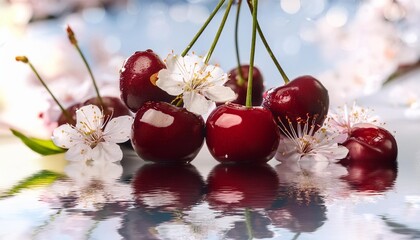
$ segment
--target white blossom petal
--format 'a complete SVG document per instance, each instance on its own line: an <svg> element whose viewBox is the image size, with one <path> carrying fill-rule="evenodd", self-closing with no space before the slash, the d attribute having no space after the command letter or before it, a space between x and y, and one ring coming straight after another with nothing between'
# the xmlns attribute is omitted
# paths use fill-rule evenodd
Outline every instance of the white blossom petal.
<svg viewBox="0 0 420 240"><path fill-rule="evenodd" d="M184 105L187 110L191 112L195 113L199 115L206 114L211 107L212 107L214 103L208 100L202 95L198 94L194 92L185 92L183 96Z"/></svg>
<svg viewBox="0 0 420 240"><path fill-rule="evenodd" d="M77 121L76 126L77 129L87 133L100 130L103 124L103 114L99 107L95 105L87 105L82 107L76 111L76 117Z"/></svg>
<svg viewBox="0 0 420 240"><path fill-rule="evenodd" d="M175 96L182 94L184 85L184 83L182 80L178 80L178 77L179 78L183 79L181 75L174 74L167 69L163 69L159 71L158 76L158 80L156 81L156 85L160 88L165 91L169 94Z"/></svg>
<svg viewBox="0 0 420 240"><path fill-rule="evenodd" d="M134 120L133 117L129 116L122 116L110 119L105 128L103 138L105 141L113 143L121 143L126 141L130 139L131 129L132 124Z"/></svg>
<svg viewBox="0 0 420 240"><path fill-rule="evenodd" d="M84 141L83 138L82 134L80 133L70 125L68 124L63 124L54 130L52 136L52 140L56 146L67 149L72 147L75 145Z"/></svg>
<svg viewBox="0 0 420 240"><path fill-rule="evenodd" d="M119 161L122 159L123 155L122 151L120 147L120 146L115 143L104 142L100 142L92 151L92 158L94 161L98 161L114 162Z"/></svg>
<svg viewBox="0 0 420 240"><path fill-rule="evenodd" d="M227 82L228 78L227 74L223 71L223 69L217 66L212 65L208 65L202 75L202 77L207 77L212 84L214 85L221 86L225 83Z"/></svg>
<svg viewBox="0 0 420 240"><path fill-rule="evenodd" d="M71 161L83 161L90 160L92 156L92 149L87 145L83 143L79 143L69 148L69 149L65 154L65 156L66 160Z"/></svg>
<svg viewBox="0 0 420 240"><path fill-rule="evenodd" d="M235 93L231 88L223 86L212 86L214 87L209 87L204 93L205 97L215 102L226 102L235 100L237 97L237 95Z"/></svg>

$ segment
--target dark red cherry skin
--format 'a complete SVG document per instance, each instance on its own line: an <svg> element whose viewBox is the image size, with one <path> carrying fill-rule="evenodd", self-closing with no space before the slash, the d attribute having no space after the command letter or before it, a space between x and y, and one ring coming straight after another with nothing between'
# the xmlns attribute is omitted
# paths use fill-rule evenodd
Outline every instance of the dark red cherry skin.
<svg viewBox="0 0 420 240"><path fill-rule="evenodd" d="M135 175L132 184L135 200L138 205L146 208L159 209L185 209L190 207L199 202L204 195L205 189L205 183L201 175L193 165L189 164L163 164L155 163L153 164L146 164L141 167Z"/></svg>
<svg viewBox="0 0 420 240"><path fill-rule="evenodd" d="M57 120L58 127L59 126L65 124L69 124L74 126L76 123L76 110L83 106L83 103L76 103L66 108L66 110L69 114L71 116L71 120L69 120L62 112Z"/></svg>
<svg viewBox="0 0 420 240"><path fill-rule="evenodd" d="M367 123L360 124L356 124L350 131L349 138L342 144L349 149L349 153L345 159L340 161L344 165L356 164L362 166L370 168L376 168L386 166L391 166L396 164L397 160L398 149L396 141L393 135L387 130L381 127Z"/></svg>
<svg viewBox="0 0 420 240"><path fill-rule="evenodd" d="M237 104L230 103L217 107L209 116L206 123L206 143L211 154L216 160L222 163L236 162L237 163L264 163L272 159L278 146L280 134L276 124L270 111L261 107L247 107Z"/></svg>
<svg viewBox="0 0 420 240"><path fill-rule="evenodd" d="M236 93L237 97L234 101L230 101L237 104L246 105L246 99L248 83L249 65L241 65L240 69L241 69L244 79L244 81L241 85L239 82L239 69L237 68L232 69L229 73L229 78L225 85L225 86L229 87ZM260 106L262 102L263 98L263 93L265 89L262 75L258 68L254 66L253 73L252 99L252 106Z"/></svg>
<svg viewBox="0 0 420 240"><path fill-rule="evenodd" d="M228 211L240 208L248 208L252 209L259 208L267 208L273 203L276 197L279 183L277 174L271 166L265 163L266 164L219 164L214 167L209 174L207 180L207 185L208 191L206 199L213 208Z"/></svg>
<svg viewBox="0 0 420 240"><path fill-rule="evenodd" d="M84 106L92 104L98 106L104 112L105 120L109 120L109 118L112 118L127 115L131 115L130 111L118 97L103 96L102 98L103 104L106 106L101 105L99 99L96 97L91 98L82 103L77 103L67 108L66 111L72 116L72 121L69 122L63 113L60 115L57 121L59 126L60 125L68 123L72 125L76 125L76 110Z"/></svg>
<svg viewBox="0 0 420 240"><path fill-rule="evenodd" d="M205 130L204 131L205 124L202 117L188 111L184 108L177 107L168 103L162 102L146 102L137 112L132 126L131 137L132 144L134 149L139 156L146 161L176 163L187 163L193 160L199 152L204 142Z"/></svg>
<svg viewBox="0 0 420 240"><path fill-rule="evenodd" d="M96 97L91 98L86 101L85 101L83 105L88 105L92 104L97 106L101 109L102 109L106 119L110 117L114 118L117 117L127 115L131 115L130 111L127 107L121 100L121 99L116 97L104 96L103 98L102 96L103 105L101 105L99 99Z"/></svg>
<svg viewBox="0 0 420 240"><path fill-rule="evenodd" d="M121 98L126 105L131 111L135 112L147 101L160 101L169 102L175 98L151 83L151 77L162 69L166 67L158 55L149 49L145 51L138 51L131 55L124 63L120 71L120 86Z"/></svg>
<svg viewBox="0 0 420 240"><path fill-rule="evenodd" d="M263 100L262 106L270 110L277 122L280 128L285 130L290 131L289 122L288 120L290 120L295 130L297 125L298 119L302 119L304 121L308 121L310 125L315 118L315 125L317 129L322 125L327 115L329 106L329 97L327 89L323 86L321 82L309 75L301 76L291 81L287 84L270 90L264 94L265 96Z"/></svg>

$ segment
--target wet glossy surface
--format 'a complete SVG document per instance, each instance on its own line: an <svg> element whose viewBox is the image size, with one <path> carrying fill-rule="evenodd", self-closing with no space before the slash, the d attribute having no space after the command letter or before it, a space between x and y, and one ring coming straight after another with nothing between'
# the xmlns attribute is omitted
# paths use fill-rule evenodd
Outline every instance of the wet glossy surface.
<svg viewBox="0 0 420 240"><path fill-rule="evenodd" d="M28 158L3 159L0 171L2 175L0 207L0 238L5 239L207 239L248 239L250 234L256 239L413 239L420 238L420 187L420 154L414 140L420 133L418 122L405 120L399 117L399 109L378 105L376 113L386 117L387 128L395 132L399 149L398 167L372 169L354 168L345 169L339 165L333 164L320 172L308 171L304 166L280 164L276 159L260 167L242 167L217 164L205 146L191 165L178 166L151 164L144 164L131 149L126 148L122 164L89 165L68 164L61 155L50 157L38 157L22 146L14 138L6 138L2 143L2 151L17 151ZM381 97L370 101L382 102Z"/></svg>

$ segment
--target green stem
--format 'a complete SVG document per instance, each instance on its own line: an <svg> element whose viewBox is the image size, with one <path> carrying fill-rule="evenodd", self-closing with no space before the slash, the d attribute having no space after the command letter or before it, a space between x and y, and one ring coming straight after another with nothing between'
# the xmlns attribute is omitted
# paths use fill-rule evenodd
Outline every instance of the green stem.
<svg viewBox="0 0 420 240"><path fill-rule="evenodd" d="M202 33L206 28L218 11L225 1L226 0L220 0L218 4L208 18L200 29L196 34L194 37L183 52L182 52L181 56L184 57L189 51L201 35Z"/></svg>
<svg viewBox="0 0 420 240"><path fill-rule="evenodd" d="M290 81L285 72L282 68L280 64L274 55L274 54L269 45L265 37L257 20L257 30L260 37L269 55L280 73L283 79L285 84L286 84ZM250 11L252 11L252 7L250 3L247 1Z"/></svg>
<svg viewBox="0 0 420 240"><path fill-rule="evenodd" d="M85 57L78 44L73 45L75 46L83 61L85 65L86 66L92 80L93 85L97 96L100 104L103 108L105 108L103 100L99 92L99 90L95 79L91 69Z"/></svg>
<svg viewBox="0 0 420 240"><path fill-rule="evenodd" d="M235 48L237 64L237 68L239 79L237 79L237 83L240 87L241 86L243 85L245 81L242 70L241 65L239 49L239 39L238 35L240 11L242 3L242 0L238 0L236 16L235 21L235 36L234 34L235 40Z"/></svg>
<svg viewBox="0 0 420 240"><path fill-rule="evenodd" d="M61 111L66 118L69 123L73 122L73 120L68 111L62 106L58 100L50 90L39 74L35 68L28 59L29 58L23 57L16 57L16 60L19 61L26 63L27 63L35 74L38 79L59 107Z"/></svg>
<svg viewBox="0 0 420 240"><path fill-rule="evenodd" d="M292 240L294 240L298 239L301 234L301 232L296 233L293 237Z"/></svg>
<svg viewBox="0 0 420 240"><path fill-rule="evenodd" d="M252 97L253 77L254 60L255 52L256 39L257 19L257 14L258 0L253 0L252 21L252 35L251 42L250 61L249 66L248 83L247 88L246 103L246 107L252 107Z"/></svg>
<svg viewBox="0 0 420 240"><path fill-rule="evenodd" d="M247 233L249 237L248 239L251 240L253 239L253 231L251 223L251 217L250 212L248 208L246 208L245 211L245 220L247 231Z"/></svg>
<svg viewBox="0 0 420 240"><path fill-rule="evenodd" d="M233 2L235 0L229 0L228 5L225 11L225 13L223 17L217 32L215 37L211 46L204 62L205 62L206 65L209 61L214 50L216 46L223 29L228 16Z"/></svg>

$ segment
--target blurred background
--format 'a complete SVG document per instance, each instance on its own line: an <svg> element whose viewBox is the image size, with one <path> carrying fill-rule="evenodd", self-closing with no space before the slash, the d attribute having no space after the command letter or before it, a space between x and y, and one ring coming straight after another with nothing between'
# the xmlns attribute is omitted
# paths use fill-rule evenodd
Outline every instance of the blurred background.
<svg viewBox="0 0 420 240"><path fill-rule="evenodd" d="M3 135L10 134L8 128L13 127L34 136L49 137L54 125L50 122L57 117L58 108L27 65L15 61L15 56L22 55L27 56L56 96L66 106L95 95L87 70L74 47L69 43L65 29L66 25L71 26L100 86L101 95L119 96L119 71L125 59L136 51L151 49L164 59L169 52L181 53L207 18L218 2L213 0L10 0L0 0L0 130ZM331 106L338 106L381 91L384 84L400 78L406 73L418 72L410 77L411 84L398 84L389 91L389 103L409 110L406 117L420 119L419 95L416 90L419 75L418 71L420 51L420 1L408 0L261 0L259 7L259 21L267 40L290 79L307 74L316 76L329 90ZM218 64L227 72L236 66L234 38L234 25L236 6L233 6L224 30L210 62ZM263 73L266 89L283 85L283 80L262 44L258 41L255 64ZM239 46L242 63L248 63L251 31L251 14L244 3L241 10L239 33ZM222 8L190 51L204 56L210 47L224 11Z"/></svg>

